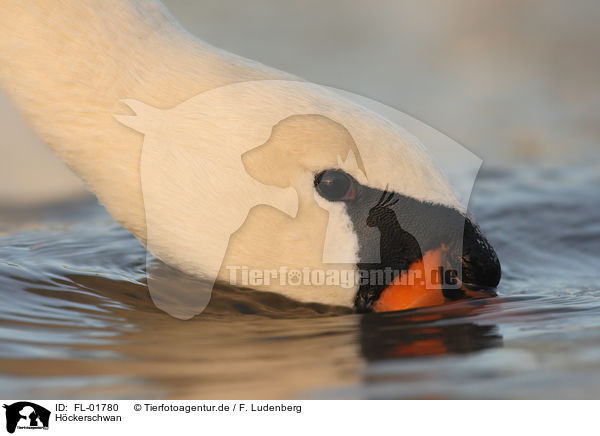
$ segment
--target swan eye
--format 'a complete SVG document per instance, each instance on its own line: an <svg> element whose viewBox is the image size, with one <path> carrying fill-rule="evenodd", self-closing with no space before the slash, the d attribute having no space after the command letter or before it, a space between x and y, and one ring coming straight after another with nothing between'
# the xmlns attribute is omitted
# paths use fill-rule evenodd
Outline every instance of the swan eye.
<svg viewBox="0 0 600 436"><path fill-rule="evenodd" d="M314 183L317 192L324 198L331 201L347 201L355 199L355 182L353 178L344 172L339 170L327 170L316 175Z"/></svg>

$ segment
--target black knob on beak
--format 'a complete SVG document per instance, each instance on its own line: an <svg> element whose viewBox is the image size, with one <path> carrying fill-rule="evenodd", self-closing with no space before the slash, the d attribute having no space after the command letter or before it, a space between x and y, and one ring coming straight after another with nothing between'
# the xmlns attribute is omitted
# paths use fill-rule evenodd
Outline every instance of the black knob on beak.
<svg viewBox="0 0 600 436"><path fill-rule="evenodd" d="M475 290L493 289L497 287L501 278L501 268L499 260L496 253L477 225L470 220L466 218L465 223L463 239L462 272L462 277L463 287Z"/></svg>

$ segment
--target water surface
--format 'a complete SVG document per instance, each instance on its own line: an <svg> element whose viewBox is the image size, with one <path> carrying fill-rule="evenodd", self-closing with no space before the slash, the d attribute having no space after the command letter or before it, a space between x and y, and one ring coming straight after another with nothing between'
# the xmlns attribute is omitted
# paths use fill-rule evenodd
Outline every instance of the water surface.
<svg viewBox="0 0 600 436"><path fill-rule="evenodd" d="M358 315L344 309L314 305L299 305L276 295L217 289L206 312L190 321L177 320L154 307L145 284L145 249L92 199L30 210L3 209L0 214L0 343L0 393L4 398L537 398L600 398L600 244L599 167L588 163L575 166L485 168L477 183L470 207L499 254L504 272L498 298L395 313Z"/></svg>

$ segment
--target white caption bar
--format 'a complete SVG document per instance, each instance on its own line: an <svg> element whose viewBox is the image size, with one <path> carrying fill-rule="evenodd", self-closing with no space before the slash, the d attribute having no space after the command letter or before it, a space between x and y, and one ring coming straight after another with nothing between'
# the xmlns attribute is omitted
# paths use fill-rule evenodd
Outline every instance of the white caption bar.
<svg viewBox="0 0 600 436"><path fill-rule="evenodd" d="M595 401L262 401L251 400L231 401L183 401L173 400L157 401L139 400L135 401L89 400L64 401L32 400L4 400L3 427L0 434L31 435L81 435L134 434L138 435L229 434L292 435L337 434L380 434L460 435L553 434L586 434L596 426L594 417L599 403Z"/></svg>

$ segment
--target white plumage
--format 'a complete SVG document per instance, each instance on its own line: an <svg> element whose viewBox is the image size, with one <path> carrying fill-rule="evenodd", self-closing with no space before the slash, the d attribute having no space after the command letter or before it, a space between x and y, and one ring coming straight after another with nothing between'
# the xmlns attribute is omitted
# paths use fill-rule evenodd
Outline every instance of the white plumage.
<svg viewBox="0 0 600 436"><path fill-rule="evenodd" d="M460 208L455 196L418 141L401 128L325 89L207 46L183 31L158 2L73 0L56 2L6 0L0 18L0 82L51 148L89 184L111 214L162 260L186 272L212 280L228 278L227 266L246 266L250 268L345 268L357 262L357 239L342 204L328 202L314 195L314 173L333 167L341 168L365 185L380 189L388 189L420 200ZM337 286L281 287L274 283L257 288L278 292L299 300L351 306L356 290ZM269 160L273 165L253 166L254 152L267 143L283 157ZM132 116L122 101L136 113Z"/></svg>

